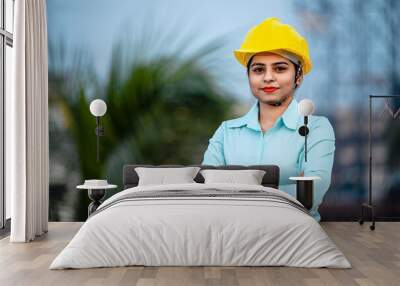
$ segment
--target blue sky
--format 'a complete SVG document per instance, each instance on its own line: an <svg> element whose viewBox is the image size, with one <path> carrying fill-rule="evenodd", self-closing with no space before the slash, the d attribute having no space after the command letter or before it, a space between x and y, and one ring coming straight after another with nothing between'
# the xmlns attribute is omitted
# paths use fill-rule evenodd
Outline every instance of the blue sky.
<svg viewBox="0 0 400 286"><path fill-rule="evenodd" d="M119 42L126 44L140 31L151 30L162 36L170 33L171 42L181 39L186 35L192 35L191 40L184 43L189 53L221 36L225 36L223 48L219 50L209 70L214 74L219 84L229 93L249 105L255 101L248 87L246 71L234 58L233 51L239 47L249 29L269 17L278 17L285 23L292 25L308 40L310 53L313 63L313 70L305 78L296 95L297 99L309 98L315 101L318 109L331 110L334 104L348 105L350 100L363 100L368 94L388 92L387 84L373 84L373 80L385 80L387 63L392 61L387 55L387 39L381 37L388 33L384 25L377 35L375 26L383 23L385 19L383 14L378 14L373 21L363 22L358 20L358 12L350 9L354 6L352 1L338 0L335 8L337 12L328 18L326 23L317 23L319 32L304 29L301 23L300 14L295 8L295 2L304 4L303 0L281 0L224 1L208 0L199 1L189 0L149 0L145 1L129 0L114 1L106 0L47 0L49 42L54 45L61 40L67 44L69 50L82 49L89 55L100 77L104 77L108 69L113 45ZM332 42L324 29L332 29L340 32L336 34L338 41ZM161 53L174 49L174 45L169 42L156 52ZM358 80L367 69L372 79ZM366 5L364 9L370 9L366 15L372 15L376 5ZM129 53L138 54L135 49L125 46ZM309 5L316 2L304 0ZM315 19L322 18L317 13ZM378 39L373 42L368 39ZM365 45L360 45L364 40Z"/></svg>
<svg viewBox="0 0 400 286"><path fill-rule="evenodd" d="M248 29L271 16L280 18L283 22L294 25L301 31L294 13L292 1L267 1L263 0L243 1L226 1L205 0L201 1L157 0L139 1L79 0L47 0L49 43L55 43L61 39L71 48L81 48L90 54L98 74L103 77L107 71L113 45L120 40L125 41L139 30L153 25L162 33L166 33L176 30L176 38L182 37L182 33L194 36L188 45L189 51L194 50L220 36L227 37L223 47L218 53L219 68L214 71L218 81L240 100L250 103L253 99L248 87L247 78L244 68L237 63L233 56L232 50L238 49Z"/></svg>

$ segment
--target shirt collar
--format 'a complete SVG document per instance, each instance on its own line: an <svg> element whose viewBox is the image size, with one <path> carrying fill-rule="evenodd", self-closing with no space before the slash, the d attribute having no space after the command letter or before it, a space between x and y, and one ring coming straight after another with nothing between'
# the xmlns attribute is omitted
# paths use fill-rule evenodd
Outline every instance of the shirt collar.
<svg viewBox="0 0 400 286"><path fill-rule="evenodd" d="M247 127L256 131L261 131L261 129L258 118L259 112L259 105L257 101L248 112L248 113L241 117L228 122L228 128L232 128L244 126L246 125ZM297 129L298 121L300 117L298 113L298 102L294 97L285 112L276 120L282 120L285 126L290 129L295 130Z"/></svg>
<svg viewBox="0 0 400 286"><path fill-rule="evenodd" d="M296 99L294 97L286 110L282 115L283 121L286 127L293 130L296 130L298 125L298 122L301 116L299 115L298 110L298 103Z"/></svg>

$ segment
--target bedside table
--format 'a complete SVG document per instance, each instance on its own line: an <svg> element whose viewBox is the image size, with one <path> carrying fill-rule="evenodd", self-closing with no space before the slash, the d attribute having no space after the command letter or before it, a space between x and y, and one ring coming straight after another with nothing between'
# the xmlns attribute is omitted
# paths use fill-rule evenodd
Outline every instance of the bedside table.
<svg viewBox="0 0 400 286"><path fill-rule="evenodd" d="M111 189L117 188L117 185L108 184L107 181L103 180L85 180L85 183L76 187L78 189L85 189L88 191L88 195L90 199L92 202L89 204L88 209L88 217L94 212L95 212L102 202L101 200L105 197L106 190Z"/></svg>
<svg viewBox="0 0 400 286"><path fill-rule="evenodd" d="M300 176L298 177L291 177L288 179L295 181L296 181L296 199L303 204L305 208L309 210L312 208L313 202L313 184L314 180L318 180L322 178L315 176Z"/></svg>

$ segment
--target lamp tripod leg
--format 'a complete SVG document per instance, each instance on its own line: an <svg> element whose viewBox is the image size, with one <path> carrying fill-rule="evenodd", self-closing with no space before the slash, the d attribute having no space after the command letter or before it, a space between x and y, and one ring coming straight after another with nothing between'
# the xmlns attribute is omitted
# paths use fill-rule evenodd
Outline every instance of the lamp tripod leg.
<svg viewBox="0 0 400 286"><path fill-rule="evenodd" d="M375 214L374 209L371 205L371 215L372 225L370 225L370 230L375 230Z"/></svg>
<svg viewBox="0 0 400 286"><path fill-rule="evenodd" d="M359 224L362 225L363 225L364 221L364 207L365 206L361 205L361 216L359 220Z"/></svg>

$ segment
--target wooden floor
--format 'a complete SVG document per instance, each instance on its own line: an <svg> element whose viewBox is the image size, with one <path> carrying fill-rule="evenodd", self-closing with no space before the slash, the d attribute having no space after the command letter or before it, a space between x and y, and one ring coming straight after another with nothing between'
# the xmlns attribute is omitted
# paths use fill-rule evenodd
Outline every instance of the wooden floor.
<svg viewBox="0 0 400 286"><path fill-rule="evenodd" d="M370 231L367 224L361 226L354 222L330 222L321 224L332 239L344 253L354 267L348 270L338 269L313 269L282 267L131 267L109 268L78 270L48 270L49 265L54 258L59 253L80 227L82 223L50 223L48 234L31 243L23 244L9 243L9 238L0 240L0 285L33 285L66 285L70 286L81 285L165 285L169 286L188 285L225 285L229 286L240 285L347 285L400 285L400 222L379 222L375 231Z"/></svg>

